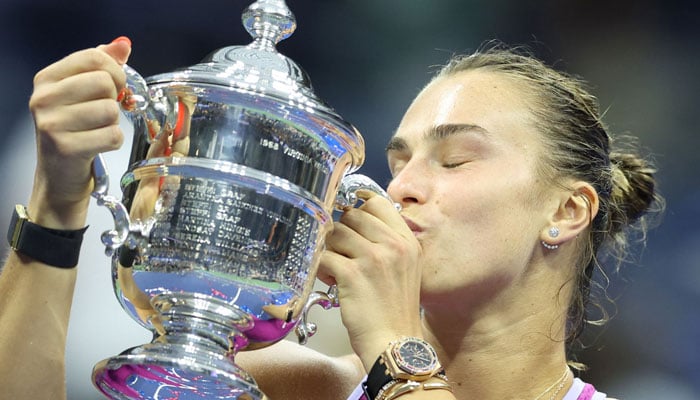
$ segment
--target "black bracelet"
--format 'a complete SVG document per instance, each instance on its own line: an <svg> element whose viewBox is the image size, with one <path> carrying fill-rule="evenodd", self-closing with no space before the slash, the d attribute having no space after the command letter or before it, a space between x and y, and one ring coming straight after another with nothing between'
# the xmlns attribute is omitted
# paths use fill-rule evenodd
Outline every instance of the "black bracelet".
<svg viewBox="0 0 700 400"><path fill-rule="evenodd" d="M79 255L84 233L88 227L77 230L60 230L42 227L30 221L24 206L17 205L13 213L7 237L9 244L12 249L43 263L50 266L61 268L74 268L78 263Z"/></svg>

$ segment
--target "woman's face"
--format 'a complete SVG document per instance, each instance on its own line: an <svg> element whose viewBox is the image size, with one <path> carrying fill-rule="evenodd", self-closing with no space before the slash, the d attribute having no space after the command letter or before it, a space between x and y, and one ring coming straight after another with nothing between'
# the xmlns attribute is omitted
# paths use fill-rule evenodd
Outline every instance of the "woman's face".
<svg viewBox="0 0 700 400"><path fill-rule="evenodd" d="M388 159L393 178L388 188L389 195L403 206L403 214L422 246L424 258L422 289L423 304L447 295L451 301L459 301L454 296L471 296L473 301L481 301L511 286L525 273L539 243L539 234L547 225L546 205L554 204L537 175L535 167L542 148L528 108L532 102L524 86L497 72L470 71L435 80L423 90L408 109L387 149Z"/></svg>

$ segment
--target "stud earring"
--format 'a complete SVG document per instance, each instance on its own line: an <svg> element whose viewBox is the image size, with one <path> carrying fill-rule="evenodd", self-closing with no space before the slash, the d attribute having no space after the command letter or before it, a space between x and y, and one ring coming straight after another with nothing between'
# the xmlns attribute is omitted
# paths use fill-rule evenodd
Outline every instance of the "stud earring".
<svg viewBox="0 0 700 400"><path fill-rule="evenodd" d="M550 237L554 238L558 237L559 233L560 233L559 229L555 226L549 228L548 233ZM556 250L559 246L560 245L554 244L550 244L544 241L544 240L540 242L546 249L551 250Z"/></svg>

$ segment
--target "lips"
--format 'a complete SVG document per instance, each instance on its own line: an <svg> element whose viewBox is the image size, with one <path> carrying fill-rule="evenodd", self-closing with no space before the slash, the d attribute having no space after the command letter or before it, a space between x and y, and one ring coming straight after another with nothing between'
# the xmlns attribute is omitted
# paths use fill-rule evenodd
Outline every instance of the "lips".
<svg viewBox="0 0 700 400"><path fill-rule="evenodd" d="M417 234L423 231L423 228L417 224L409 218L405 216L402 216L405 222L411 231L415 234Z"/></svg>

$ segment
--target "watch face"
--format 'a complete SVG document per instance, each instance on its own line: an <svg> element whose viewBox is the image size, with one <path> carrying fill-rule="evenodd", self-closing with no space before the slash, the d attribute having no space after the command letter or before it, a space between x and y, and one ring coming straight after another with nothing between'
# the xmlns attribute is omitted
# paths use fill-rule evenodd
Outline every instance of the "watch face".
<svg viewBox="0 0 700 400"><path fill-rule="evenodd" d="M404 371L412 375L420 375L429 374L434 371L438 363L436 354L433 348L425 341L415 338L409 338L401 341L393 348L392 355L398 367Z"/></svg>

